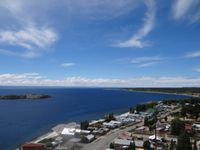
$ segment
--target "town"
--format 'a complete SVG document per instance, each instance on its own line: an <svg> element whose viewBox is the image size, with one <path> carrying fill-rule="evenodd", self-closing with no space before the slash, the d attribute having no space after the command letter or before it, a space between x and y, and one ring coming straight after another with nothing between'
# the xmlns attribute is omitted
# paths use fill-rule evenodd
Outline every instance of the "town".
<svg viewBox="0 0 200 150"><path fill-rule="evenodd" d="M200 98L189 98L191 99L177 100L168 100L156 102L150 102L142 104L139 104L129 110L129 112L119 115L112 114L105 115L102 119L90 121L83 121L79 124L76 123L62 124L53 127L51 132L42 136L35 140L30 142L27 142L20 146L19 150L91 150L154 150L152 149L161 150L200 150Z"/></svg>

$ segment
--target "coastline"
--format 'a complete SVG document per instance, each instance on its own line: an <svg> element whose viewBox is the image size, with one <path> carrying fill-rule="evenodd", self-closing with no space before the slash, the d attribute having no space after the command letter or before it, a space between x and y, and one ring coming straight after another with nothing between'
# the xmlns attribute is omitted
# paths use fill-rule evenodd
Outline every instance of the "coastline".
<svg viewBox="0 0 200 150"><path fill-rule="evenodd" d="M33 138L32 140L28 141L29 142L34 143L38 143L43 140L45 139L54 138L58 136L60 133L61 135L61 131L60 130L58 135L58 133L59 132L55 131L59 129L55 129L53 128L58 128L58 126L68 126L68 124L75 123L76 123L76 124L80 122L62 122L64 123L60 123L54 126L48 131L44 133L39 136ZM120 112L116 113L115 111L114 115L117 116L126 116L131 113L128 111L128 107L127 110L123 112L119 113ZM102 120L101 118L97 118L94 120L88 120L90 124L91 123L95 121ZM143 123L143 121L141 121L133 123L135 127L136 126L137 128L137 125ZM153 101L148 100L150 101L148 101L144 103L138 103L141 104L145 104ZM160 93L163 94L172 94L170 93ZM111 130L110 132L112 133L115 132ZM14 149L17 150L21 150L18 148ZM127 125L127 127L125 129L129 127L129 125ZM133 91L136 92L141 92L139 91ZM178 95L180 94L175 94ZM153 91L152 93L154 93ZM185 94L184 96L186 96Z"/></svg>
<svg viewBox="0 0 200 150"><path fill-rule="evenodd" d="M48 131L46 133L42 133L40 136L34 137L33 137L31 141L33 142L37 142L40 141L46 137L48 137L52 135L53 135L53 131ZM129 112L128 111L129 107L127 107L126 111L123 111L123 114ZM152 100L147 100L147 101L143 103L147 103L151 101ZM163 94L173 94L171 93L160 93ZM122 114L119 110L116 111L120 114ZM64 122L66 123L70 123L72 121L68 122ZM121 110L125 110L124 107L123 109L119 109ZM136 92L140 92L140 91L133 91ZM153 93L158 93L156 92L150 92ZM177 95L181 95L179 94L174 94ZM111 112L112 112L112 110L108 111ZM103 113L106 114L106 113L107 112ZM114 114L116 114L115 111ZM130 92L132 91L127 91ZM141 91L141 93L142 92L144 91ZM184 96L186 96L185 94ZM140 104L139 102L138 104ZM84 120L83 118L82 120ZM60 125L59 123L58 125ZM50 128L48 129L50 130Z"/></svg>
<svg viewBox="0 0 200 150"><path fill-rule="evenodd" d="M178 95L183 96L187 96L193 98L200 98L200 95L188 94L184 93L186 94L182 93L174 93L166 92L154 91L150 91L136 90L130 89L126 88L128 89L121 89L129 92L139 92L148 93L163 94Z"/></svg>
<svg viewBox="0 0 200 150"><path fill-rule="evenodd" d="M144 123L143 119L140 119L133 122L127 124L122 127L124 128L118 127L115 129L110 129L109 132L102 136L104 138L101 138L101 136L97 138L92 142L88 144L85 144L81 143L82 146L84 146L80 149L84 150L88 150L88 148L94 147L96 146L96 142L101 143L101 146L103 142L105 147L106 148L108 141L103 139L105 138L109 139L109 142L113 141L118 135L119 134L121 133L130 131L140 126L144 125ZM43 140L52 138L56 138L57 137L61 134L62 130L70 124L74 124L73 123L77 124L77 122L70 122L66 123L62 123L58 124L50 129L52 130L45 133L38 137L37 137L27 143L38 143ZM131 114L129 111L126 111L126 112L118 114L114 113L114 116L127 116ZM90 124L95 121L99 121L103 119L98 119L96 120L89 120L89 124ZM14 149L17 150L21 150L18 148ZM148 103L151 101L148 101L144 103ZM166 113L165 116L167 115ZM162 118L164 118L163 116Z"/></svg>

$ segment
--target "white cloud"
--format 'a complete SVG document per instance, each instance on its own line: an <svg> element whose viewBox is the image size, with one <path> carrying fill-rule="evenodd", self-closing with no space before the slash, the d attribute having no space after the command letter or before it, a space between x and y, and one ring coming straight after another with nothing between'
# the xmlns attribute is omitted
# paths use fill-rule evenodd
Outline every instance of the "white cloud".
<svg viewBox="0 0 200 150"><path fill-rule="evenodd" d="M4 50L4 52L21 56L28 58L32 58L37 56L41 54L44 49L50 46L58 39L58 35L57 34L53 29L46 27L38 28L34 26L27 26L22 29L18 30L6 30L0 31L0 43L5 45L14 46L18 46L24 49L25 49L23 53L22 54L16 51L14 51Z"/></svg>
<svg viewBox="0 0 200 150"><path fill-rule="evenodd" d="M0 6L7 9L10 12L18 19L23 22L29 20L37 19L37 17L45 17L45 18L52 13L58 13L57 9L62 10L63 14L61 15L67 15L65 16L69 17L73 16L74 19L79 16L87 16L87 20L89 18L99 18L97 19L106 18L110 18L119 16L125 14L133 9L138 5L140 1L138 0L118 0L114 2L110 0L59 0L59 4L57 0L51 0L49 3L49 0L44 0L40 1L34 0L14 0L16 1L10 0L1 0L0 2Z"/></svg>
<svg viewBox="0 0 200 150"><path fill-rule="evenodd" d="M143 27L137 31L137 33L133 35L133 37L126 41L122 41L114 45L116 46L124 48L129 47L133 47L142 48L148 46L149 46L149 42L143 40L152 30L154 28L155 22L156 8L156 4L154 0L148 0L144 1L147 8L147 10L145 14L144 23Z"/></svg>
<svg viewBox="0 0 200 150"><path fill-rule="evenodd" d="M64 63L62 64L61 65L61 66L66 68L71 67L75 65L75 63Z"/></svg>
<svg viewBox="0 0 200 150"><path fill-rule="evenodd" d="M200 1L198 0L175 0L175 3L173 3L172 12L174 20L175 19L185 19L183 18L189 19L191 23L194 23L200 19L200 12L199 7L198 9L199 3Z"/></svg>
<svg viewBox="0 0 200 150"><path fill-rule="evenodd" d="M23 86L27 85L32 86L73 86L94 87L191 87L195 87L200 86L200 78L198 77L147 77L135 77L123 79L117 78L97 78L77 77L78 76L71 77L67 77L63 79L58 80L54 79L48 79L44 77L37 73L23 73L21 74L0 74L0 85L12 85Z"/></svg>
<svg viewBox="0 0 200 150"><path fill-rule="evenodd" d="M185 57L189 58L193 58L200 57L200 51L195 51L191 52L185 55Z"/></svg>

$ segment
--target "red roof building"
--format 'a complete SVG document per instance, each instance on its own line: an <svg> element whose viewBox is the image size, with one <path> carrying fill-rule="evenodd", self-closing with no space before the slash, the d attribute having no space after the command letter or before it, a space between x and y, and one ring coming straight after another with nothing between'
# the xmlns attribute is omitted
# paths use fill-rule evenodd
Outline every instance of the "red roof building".
<svg viewBox="0 0 200 150"><path fill-rule="evenodd" d="M21 146L21 150L46 150L45 145L40 143L26 143Z"/></svg>

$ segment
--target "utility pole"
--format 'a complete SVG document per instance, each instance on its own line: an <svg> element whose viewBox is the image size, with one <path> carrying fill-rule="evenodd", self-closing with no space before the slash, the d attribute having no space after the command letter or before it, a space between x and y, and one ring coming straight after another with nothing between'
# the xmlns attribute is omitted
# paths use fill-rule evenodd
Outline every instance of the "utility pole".
<svg viewBox="0 0 200 150"><path fill-rule="evenodd" d="M157 150L157 129L156 131L157 125L156 124L158 123L155 123L155 150Z"/></svg>
<svg viewBox="0 0 200 150"><path fill-rule="evenodd" d="M156 119L155 126L155 150L157 150L157 123L158 119L157 118L157 114L155 114L155 121Z"/></svg>

